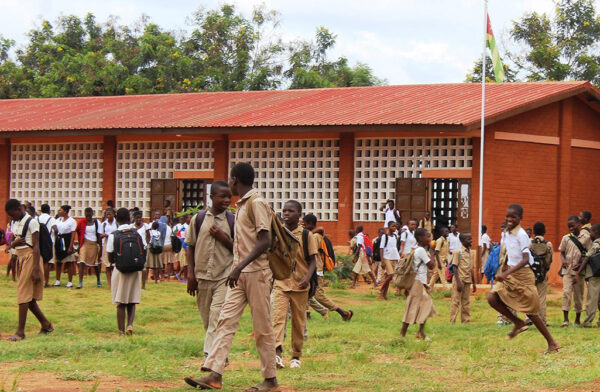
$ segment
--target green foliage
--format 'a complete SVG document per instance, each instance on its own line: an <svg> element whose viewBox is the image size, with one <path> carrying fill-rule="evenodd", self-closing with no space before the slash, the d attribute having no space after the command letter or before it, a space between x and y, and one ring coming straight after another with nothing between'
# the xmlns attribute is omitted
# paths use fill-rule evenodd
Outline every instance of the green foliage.
<svg viewBox="0 0 600 392"><path fill-rule="evenodd" d="M344 57L332 62L327 60L327 52L334 46L336 37L325 28L319 28L314 42L284 42L278 31L280 14L263 6L256 7L249 17L241 14L234 5L225 4L212 10L199 9L188 19L192 25L191 31L178 33L165 30L144 16L133 26L119 25L113 18L100 24L90 12L82 19L74 15L61 16L54 25L46 20L28 33L29 41L24 48L18 48L13 59L14 41L0 36L0 98L51 97L164 93L199 91L229 91L274 89L289 86L296 88L373 85L381 83L366 64L350 67Z"/></svg>
<svg viewBox="0 0 600 392"><path fill-rule="evenodd" d="M470 83L480 83L482 78L482 60L478 59L474 64L473 68L466 76L465 82ZM486 82L495 82L496 80L491 57L488 55L486 58ZM517 81L516 73L510 68L508 64L503 63L503 67L505 72L505 82L513 82Z"/></svg>

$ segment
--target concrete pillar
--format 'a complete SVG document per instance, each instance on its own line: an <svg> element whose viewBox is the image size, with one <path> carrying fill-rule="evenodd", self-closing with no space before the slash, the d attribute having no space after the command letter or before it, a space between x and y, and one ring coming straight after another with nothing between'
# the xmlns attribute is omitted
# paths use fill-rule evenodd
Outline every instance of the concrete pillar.
<svg viewBox="0 0 600 392"><path fill-rule="evenodd" d="M102 202L103 209L107 207L108 200L113 200L117 206L118 204L116 198L116 174L117 152L117 142L115 136L104 136L103 141L103 179Z"/></svg>
<svg viewBox="0 0 600 392"><path fill-rule="evenodd" d="M340 136L339 149L340 153L339 160L338 199L338 220L335 232L335 239L337 243L343 244L347 239L348 230L353 227L354 220L353 215L354 178L355 162L355 133L342 133Z"/></svg>

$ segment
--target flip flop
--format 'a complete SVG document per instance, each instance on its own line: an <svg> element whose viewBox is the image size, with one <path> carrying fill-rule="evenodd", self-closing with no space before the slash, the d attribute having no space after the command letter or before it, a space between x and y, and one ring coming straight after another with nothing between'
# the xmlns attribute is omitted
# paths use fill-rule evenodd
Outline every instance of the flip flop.
<svg viewBox="0 0 600 392"><path fill-rule="evenodd" d="M350 321L353 317L354 314L352 310L348 310L347 314L349 314L342 320L345 321Z"/></svg>
<svg viewBox="0 0 600 392"><path fill-rule="evenodd" d="M561 328L565 328L569 327L569 323L567 322L563 322L563 325L562 323Z"/></svg>
<svg viewBox="0 0 600 392"><path fill-rule="evenodd" d="M562 347L557 347L557 348L552 350L548 350L548 349L544 351L544 355L547 355L555 353L559 353L559 352L561 348Z"/></svg>
<svg viewBox="0 0 600 392"><path fill-rule="evenodd" d="M23 337L15 334L7 338L7 341L15 342L20 341L25 339L24 335Z"/></svg>
<svg viewBox="0 0 600 392"><path fill-rule="evenodd" d="M277 392L281 391L280 387L279 386L270 388L271 387L266 387L260 384L257 385L249 388L244 391L247 392Z"/></svg>
<svg viewBox="0 0 600 392"><path fill-rule="evenodd" d="M46 335L51 333L54 332L54 327L52 323L51 322L48 328L41 328L39 334L46 334Z"/></svg>
<svg viewBox="0 0 600 392"><path fill-rule="evenodd" d="M513 329L508 335L509 340L511 340L521 333L526 331L531 327L527 325L524 326L518 329Z"/></svg>
<svg viewBox="0 0 600 392"><path fill-rule="evenodd" d="M222 389L222 385L215 385L197 380L192 377L185 377L184 380L187 384L197 389L208 390L218 390Z"/></svg>

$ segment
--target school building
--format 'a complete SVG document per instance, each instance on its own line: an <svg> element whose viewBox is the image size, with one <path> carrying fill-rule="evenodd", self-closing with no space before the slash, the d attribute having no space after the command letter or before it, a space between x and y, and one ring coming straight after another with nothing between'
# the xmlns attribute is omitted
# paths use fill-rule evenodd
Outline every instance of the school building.
<svg viewBox="0 0 600 392"><path fill-rule="evenodd" d="M361 223L373 237L385 218L379 209L388 197L394 199L404 218L421 217L425 210L432 210L435 218L458 223L461 231L477 232L479 179L481 86L477 84L435 84L331 89L237 92L213 92L163 95L3 100L0 105L0 203L12 197L31 202L37 207L46 202L55 210L62 204L72 204L74 217L82 216L84 207L91 206L98 216L108 200L114 200L119 207L141 207L146 218L168 198L177 209L207 203L207 192L212 181L219 179L227 180L230 168L237 162L250 162L258 173L256 185L278 211L287 199L299 199L306 211L315 213L336 245L346 243L349 229ZM516 201L525 207L524 227L531 227L537 219L546 223L549 238L556 246L566 230L566 218L584 209L591 210L597 222L600 215L600 91L587 82L496 83L487 85L483 221L489 228L492 239L497 241L506 206ZM0 217L3 227L7 219L2 207Z"/></svg>

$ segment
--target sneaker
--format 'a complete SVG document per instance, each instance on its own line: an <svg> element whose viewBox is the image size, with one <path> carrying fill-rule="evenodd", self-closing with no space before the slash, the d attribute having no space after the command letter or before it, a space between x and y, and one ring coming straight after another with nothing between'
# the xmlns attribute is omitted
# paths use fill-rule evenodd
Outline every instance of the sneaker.
<svg viewBox="0 0 600 392"><path fill-rule="evenodd" d="M497 324L498 327L502 327L504 326L504 322L502 321L498 321Z"/></svg>
<svg viewBox="0 0 600 392"><path fill-rule="evenodd" d="M53 287L59 287L61 284L59 280L56 280L54 284L53 283Z"/></svg>
<svg viewBox="0 0 600 392"><path fill-rule="evenodd" d="M290 363L290 368L293 369L297 369L301 367L301 361L298 359L292 359Z"/></svg>
<svg viewBox="0 0 600 392"><path fill-rule="evenodd" d="M72 288L73 286L72 282L68 282L66 286L66 288Z"/></svg>
<svg viewBox="0 0 600 392"><path fill-rule="evenodd" d="M77 289L82 289L83 285L83 283L81 282L79 282L76 288ZM67 287L69 287L68 284Z"/></svg>
<svg viewBox="0 0 600 392"><path fill-rule="evenodd" d="M100 288L102 287L102 285L100 281L97 282L97 287Z"/></svg>
<svg viewBox="0 0 600 392"><path fill-rule="evenodd" d="M277 355L276 356L275 358L276 362L276 366L278 369L282 369L286 367L285 366L281 357Z"/></svg>

